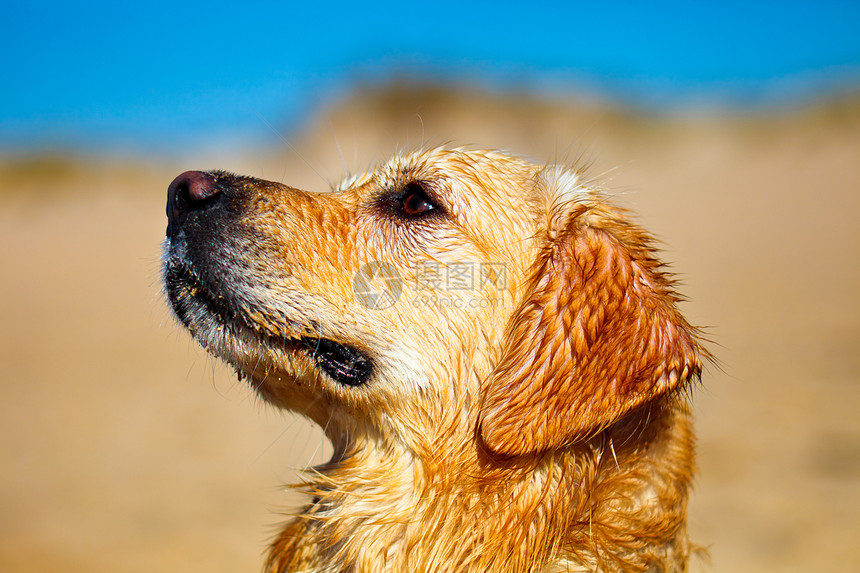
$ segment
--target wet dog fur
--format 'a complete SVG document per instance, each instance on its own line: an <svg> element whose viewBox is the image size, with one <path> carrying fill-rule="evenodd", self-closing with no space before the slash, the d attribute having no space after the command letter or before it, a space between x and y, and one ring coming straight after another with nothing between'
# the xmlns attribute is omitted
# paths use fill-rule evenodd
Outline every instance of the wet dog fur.
<svg viewBox="0 0 860 573"><path fill-rule="evenodd" d="M538 164L500 152L439 148L398 155L369 173L347 179L330 193L309 193L277 183L219 172L186 172L170 185L164 263L166 292L177 317L206 349L231 364L268 401L318 422L334 446L334 458L304 476L310 503L284 528L270 549L268 572L426 572L685 571L691 547L686 531L686 509L694 466L694 433L686 398L706 356L694 330L679 313L674 285L657 257L651 238L575 168Z"/></svg>

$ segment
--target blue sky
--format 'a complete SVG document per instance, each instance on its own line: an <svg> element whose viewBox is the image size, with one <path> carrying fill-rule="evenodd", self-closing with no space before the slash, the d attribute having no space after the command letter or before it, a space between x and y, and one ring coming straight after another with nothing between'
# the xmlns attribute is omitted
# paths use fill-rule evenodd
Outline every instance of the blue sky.
<svg viewBox="0 0 860 573"><path fill-rule="evenodd" d="M324 101L336 97L358 81L385 80L407 71L411 76L477 82L491 87L562 91L595 90L644 105L669 106L698 101L782 103L847 85L860 86L860 2L566 2L489 2L265 3L249 1L231 6L208 2L74 3L38 1L7 3L0 24L0 151L37 147L144 148L175 147L226 134L261 139L272 137L267 122L287 131Z"/></svg>

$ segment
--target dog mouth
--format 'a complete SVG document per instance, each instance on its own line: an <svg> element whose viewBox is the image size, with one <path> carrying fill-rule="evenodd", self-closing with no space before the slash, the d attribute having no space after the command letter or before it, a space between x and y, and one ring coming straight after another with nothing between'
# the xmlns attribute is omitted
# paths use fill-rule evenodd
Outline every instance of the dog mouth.
<svg viewBox="0 0 860 573"><path fill-rule="evenodd" d="M250 317L246 303L239 309L234 298L213 292L186 264L169 259L165 264L164 279L166 293L175 314L180 321L205 348L232 364L240 377L257 377L261 364L272 363L276 369L284 354L306 354L322 372L338 384L350 387L363 386L372 377L373 363L368 353L348 344L318 334L319 328L311 322L310 326L285 320L277 329L296 333L291 335L271 332L271 327L264 329ZM257 357L249 362L251 356Z"/></svg>

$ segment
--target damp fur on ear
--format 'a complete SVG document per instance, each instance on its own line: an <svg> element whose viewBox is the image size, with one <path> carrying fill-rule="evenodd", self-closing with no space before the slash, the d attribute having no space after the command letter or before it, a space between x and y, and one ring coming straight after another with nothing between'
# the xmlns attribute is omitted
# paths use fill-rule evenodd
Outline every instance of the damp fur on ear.
<svg viewBox="0 0 860 573"><path fill-rule="evenodd" d="M501 358L485 385L479 429L483 443L494 455L515 456L565 447L590 436L619 420L625 413L660 396L681 389L701 374L701 351L693 329L675 308L679 299L670 277L663 271L651 239L643 230L629 221L622 210L610 206L601 195L576 187L576 176L556 178L556 188L548 206L547 227L523 297L505 332Z"/></svg>

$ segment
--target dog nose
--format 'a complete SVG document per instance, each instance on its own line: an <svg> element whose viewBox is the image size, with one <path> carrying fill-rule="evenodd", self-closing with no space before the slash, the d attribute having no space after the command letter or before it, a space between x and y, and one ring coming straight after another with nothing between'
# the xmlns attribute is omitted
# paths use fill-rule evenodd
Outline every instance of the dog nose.
<svg viewBox="0 0 860 573"><path fill-rule="evenodd" d="M168 221L167 234L171 234L171 229L183 223L189 213L211 203L212 199L221 193L221 189L213 175L199 171L186 171L175 178L168 188L168 194L166 210Z"/></svg>

